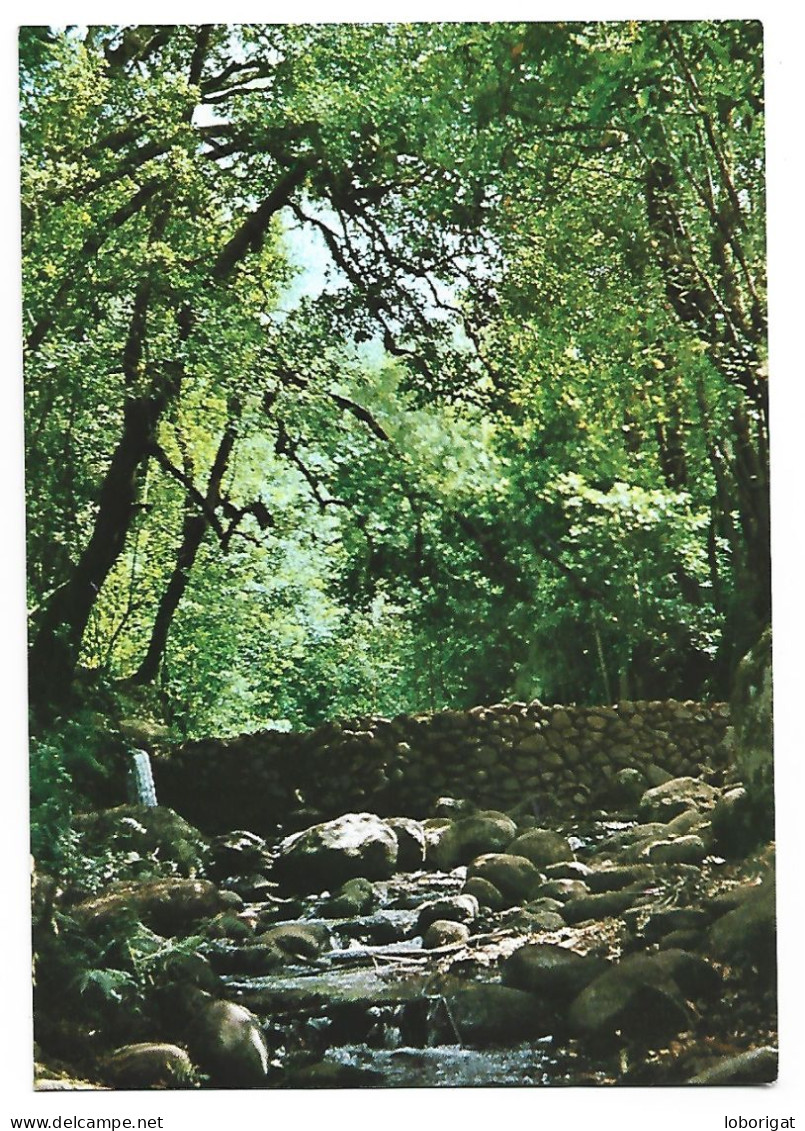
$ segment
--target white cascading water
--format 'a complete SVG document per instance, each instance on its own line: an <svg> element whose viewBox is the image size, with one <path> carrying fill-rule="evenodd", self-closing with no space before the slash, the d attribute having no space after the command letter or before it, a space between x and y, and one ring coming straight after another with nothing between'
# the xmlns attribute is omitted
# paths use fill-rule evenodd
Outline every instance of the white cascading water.
<svg viewBox="0 0 805 1131"><path fill-rule="evenodd" d="M137 750L131 753L131 762L127 774L129 798L132 803L154 808L157 804L155 787L149 755L146 751Z"/></svg>

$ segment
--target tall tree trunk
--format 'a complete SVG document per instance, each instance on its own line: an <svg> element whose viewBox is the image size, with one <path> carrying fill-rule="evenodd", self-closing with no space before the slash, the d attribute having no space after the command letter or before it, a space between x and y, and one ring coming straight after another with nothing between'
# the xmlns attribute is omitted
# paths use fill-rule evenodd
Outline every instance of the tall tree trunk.
<svg viewBox="0 0 805 1131"><path fill-rule="evenodd" d="M195 500L188 495L186 499L182 535L173 571L160 601L146 653L133 678L134 683L143 684L153 681L157 676L168 638L171 623L186 589L197 555L210 524L210 518L221 501L221 485L236 438L236 422L233 418L229 423L223 435L211 470L205 495L205 508L200 510Z"/></svg>
<svg viewBox="0 0 805 1131"><path fill-rule="evenodd" d="M100 491L95 525L91 537L69 579L54 595L47 607L29 653L29 685L32 704L36 709L46 700L54 702L63 701L68 692L77 661L83 636L93 607L105 580L122 551L135 510L138 472L147 456L154 439L156 427L167 400L167 391L151 396L129 400L125 406L123 433L112 458Z"/></svg>

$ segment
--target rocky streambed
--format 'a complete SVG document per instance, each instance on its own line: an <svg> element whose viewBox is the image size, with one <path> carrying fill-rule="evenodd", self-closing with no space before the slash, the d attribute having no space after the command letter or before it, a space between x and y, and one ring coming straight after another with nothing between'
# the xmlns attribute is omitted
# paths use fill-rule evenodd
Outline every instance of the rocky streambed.
<svg viewBox="0 0 805 1131"><path fill-rule="evenodd" d="M86 851L117 853L118 878L90 895L36 875L34 915L38 1087L214 1087L269 1088L748 1083L776 1078L774 874L771 844L747 851L743 839L744 791L703 777L668 778L652 786L624 776L621 805L547 825L525 804L502 813L443 797L426 820L351 812L269 840L242 829L207 838L169 809L125 806L84 817L77 825ZM78 992L63 979L67 948L93 957ZM126 978L136 983L136 996L127 996Z"/></svg>

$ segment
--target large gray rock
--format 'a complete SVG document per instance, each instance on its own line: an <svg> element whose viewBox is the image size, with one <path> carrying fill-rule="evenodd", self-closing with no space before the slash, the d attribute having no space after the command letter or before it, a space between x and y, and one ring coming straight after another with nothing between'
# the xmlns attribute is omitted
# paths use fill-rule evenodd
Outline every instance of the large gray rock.
<svg viewBox="0 0 805 1131"><path fill-rule="evenodd" d="M678 777L646 791L640 801L639 812L641 820L667 822L686 810L695 809L702 811L711 810L718 801L719 791L708 783L694 777Z"/></svg>
<svg viewBox="0 0 805 1131"><path fill-rule="evenodd" d="M337 887L352 878L363 877L370 880L389 879L397 866L398 842L394 831L378 816L368 813L348 813L334 820L316 825L285 838L280 845L279 855L274 864L273 873L286 887L302 892L314 892Z"/></svg>
<svg viewBox="0 0 805 1131"><path fill-rule="evenodd" d="M557 1004L569 1003L595 978L604 973L609 967L608 961L592 956L581 955L563 946L544 944L526 944L511 954L502 965L503 983L531 993Z"/></svg>
<svg viewBox="0 0 805 1131"><path fill-rule="evenodd" d="M456 819L444 833L428 854L429 863L437 869L448 871L462 864L468 864L481 854L503 850L516 835L517 829L513 819L497 811L487 811Z"/></svg>

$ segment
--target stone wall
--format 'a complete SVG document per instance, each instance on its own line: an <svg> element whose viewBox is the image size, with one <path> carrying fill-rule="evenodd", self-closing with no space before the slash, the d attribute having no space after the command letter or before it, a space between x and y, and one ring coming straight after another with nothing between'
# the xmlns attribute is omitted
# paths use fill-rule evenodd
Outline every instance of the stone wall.
<svg viewBox="0 0 805 1131"><path fill-rule="evenodd" d="M158 799L207 832L244 828L260 833L298 827L351 810L368 810L384 815L429 816L440 795L469 799L484 807L510 810L522 804L540 815L577 812L612 801L619 770L634 768L653 777L661 770L673 776L721 771L727 756L723 741L729 722L728 704L667 701L622 702L612 707L547 706L539 702L498 704L462 712L450 710L395 718L366 717L332 722L304 733L260 732L231 739L192 742L153 761Z"/></svg>

